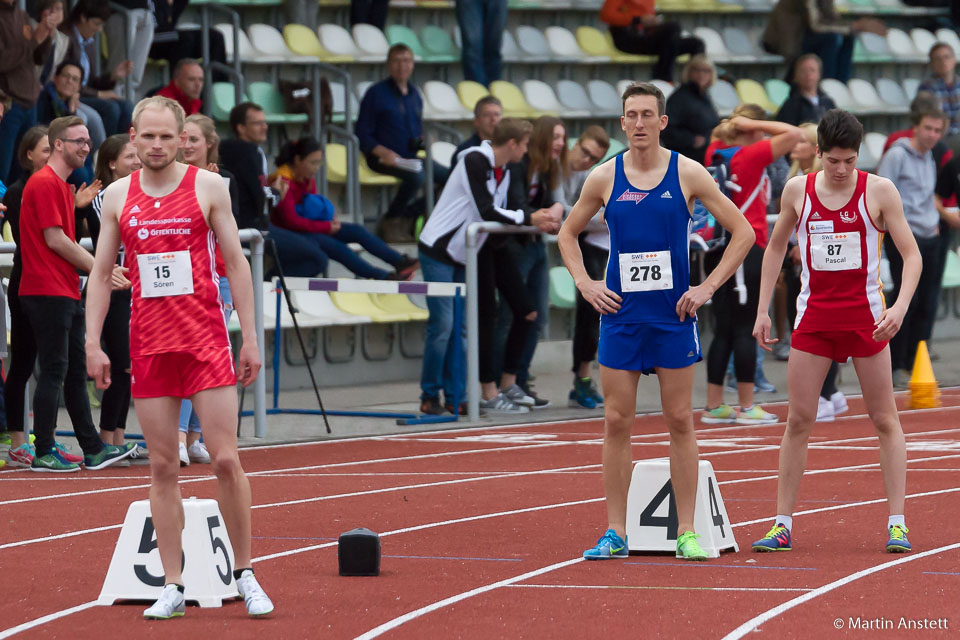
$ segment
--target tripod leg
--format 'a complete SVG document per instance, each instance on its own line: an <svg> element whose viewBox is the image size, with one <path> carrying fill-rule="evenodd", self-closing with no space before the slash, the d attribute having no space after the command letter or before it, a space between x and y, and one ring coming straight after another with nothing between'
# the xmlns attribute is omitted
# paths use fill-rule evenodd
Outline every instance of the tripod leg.
<svg viewBox="0 0 960 640"><path fill-rule="evenodd" d="M286 285L283 270L276 250L275 243L268 237L265 245L269 247L273 255L280 283L289 312L293 321L295 331L308 372L319 406L325 425L327 433L332 433L315 378L302 335L296 316L295 308L292 302L291 295Z"/></svg>

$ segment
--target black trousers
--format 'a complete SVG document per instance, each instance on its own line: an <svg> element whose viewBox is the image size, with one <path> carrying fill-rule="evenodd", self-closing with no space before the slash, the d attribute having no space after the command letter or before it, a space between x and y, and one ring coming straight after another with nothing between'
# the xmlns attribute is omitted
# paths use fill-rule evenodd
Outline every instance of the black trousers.
<svg viewBox="0 0 960 640"><path fill-rule="evenodd" d="M360 23L365 23L377 26L380 30L384 30L386 21L389 0L351 0L350 5L350 26Z"/></svg>
<svg viewBox="0 0 960 640"><path fill-rule="evenodd" d="M920 251L923 267L917 287L899 331L890 342L892 369L912 370L915 354L920 341L929 340L938 305L941 287L941 269L939 265L941 250L939 237L931 238L915 238ZM888 234L884 240L884 247L889 263L894 287L889 305L895 303L899 295L902 281L903 260L891 238Z"/></svg>
<svg viewBox="0 0 960 640"><path fill-rule="evenodd" d="M37 355L37 348L32 327L19 299L20 269L14 269L9 281L7 297L11 317L10 334L10 363L5 384L4 394L8 423L8 431L24 431L25 390L29 379L33 372Z"/></svg>
<svg viewBox="0 0 960 640"><path fill-rule="evenodd" d="M525 318L535 309L529 298L523 279L510 254L501 243L495 244L489 238L478 254L478 266L479 376L481 383L497 382L498 373L497 360L494 347L494 337L497 313L497 291L501 297L500 304L508 304L513 313L513 319L506 342L503 355L502 372L514 374L519 370L522 359L523 349L531 322Z"/></svg>
<svg viewBox="0 0 960 640"><path fill-rule="evenodd" d="M178 61L183 58L201 59L203 55L202 46L202 33L200 29L176 30L179 39L153 43L150 50L150 58L167 60L172 71ZM212 28L209 32L210 48L210 60L204 60L203 63L216 62L226 64L226 55L224 37L219 31ZM213 80L217 82L224 82L232 80L228 75L220 71L213 70Z"/></svg>
<svg viewBox="0 0 960 640"><path fill-rule="evenodd" d="M589 303L585 300L578 290L576 294L576 311L573 341L573 367L572 371L576 374L581 364L593 361L596 357L598 345L600 322L600 313ZM609 252L587 243L582 234L579 243L585 268L589 277L594 280L599 280L603 278L609 256Z"/></svg>
<svg viewBox="0 0 960 640"><path fill-rule="evenodd" d="M40 374L33 400L35 444L38 456L46 455L53 448L60 394L62 386L67 410L72 422L77 439L84 453L92 456L104 448L92 420L86 388L86 356L84 346L84 311L79 300L57 296L21 296L20 300L27 317L32 325L37 345L37 357L40 368Z"/></svg>
<svg viewBox="0 0 960 640"><path fill-rule="evenodd" d="M129 332L131 301L131 290L112 291L108 311L105 318L102 333L102 345L111 362L111 386L104 392L101 403L100 430L111 432L118 428L124 430L131 401L130 351Z"/></svg>
<svg viewBox="0 0 960 640"><path fill-rule="evenodd" d="M698 37L681 37L681 24L674 22L665 22L639 31L633 27L609 27L614 44L618 50L627 53L645 55L657 55L658 59L653 70L653 78L673 82L673 64L679 55L687 53L692 55L705 52L705 43Z"/></svg>
<svg viewBox="0 0 960 640"><path fill-rule="evenodd" d="M754 382L756 363L756 340L752 337L753 322L758 306L763 254L763 249L754 244L743 261L744 283L746 290L746 301L741 305L739 293L736 289L736 275L732 277L715 292L711 306L715 322L715 333L707 355L707 378L709 383L722 385L729 360L732 352L734 359L734 368L738 383ZM719 261L719 251L715 257L710 259Z"/></svg>

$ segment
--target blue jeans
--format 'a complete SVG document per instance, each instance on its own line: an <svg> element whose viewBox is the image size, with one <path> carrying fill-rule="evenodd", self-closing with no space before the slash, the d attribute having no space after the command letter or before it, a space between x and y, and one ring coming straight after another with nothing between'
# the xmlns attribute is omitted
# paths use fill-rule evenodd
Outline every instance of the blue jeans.
<svg viewBox="0 0 960 640"><path fill-rule="evenodd" d="M37 124L37 111L35 105L29 109L25 109L14 102L0 121L0 181L10 186L19 176L22 171L16 158L17 150L23 135L29 129Z"/></svg>
<svg viewBox="0 0 960 640"><path fill-rule="evenodd" d="M502 68L501 48L503 33L506 28L508 5L507 0L456 0L455 10L462 37L462 65L465 79L475 81L486 86L501 78Z"/></svg>
<svg viewBox="0 0 960 640"><path fill-rule="evenodd" d="M413 172L383 164L377 157L372 154L366 157L369 166L373 171L398 178L401 182L392 202L383 217L388 218L402 217L415 218L425 213L425 201L416 202L416 198L426 179L425 171ZM451 169L442 166L434 161L433 166L434 185L444 185Z"/></svg>
<svg viewBox="0 0 960 640"><path fill-rule="evenodd" d="M854 39L852 35L845 36L834 33L818 33L811 31L807 31L802 40L801 50L803 54L814 53L819 56L823 64L822 78L833 78L845 83L850 79L852 68L852 61L854 45Z"/></svg>
<svg viewBox="0 0 960 640"><path fill-rule="evenodd" d="M352 242L357 243L374 256L395 267L401 263L404 256L393 249L381 239L368 231L361 225L343 222L339 231L331 235L319 233L302 233L318 246L329 258L343 265L358 277L383 280L389 275L388 271L374 266L365 261L346 244Z"/></svg>
<svg viewBox="0 0 960 640"><path fill-rule="evenodd" d="M446 403L453 403L455 398L465 401L465 381L466 359L463 339L455 340L455 331L463 335L464 302L462 297L459 306L461 325L454 328L455 303L456 299L452 297L427 297L429 315L426 330L421 381L421 399L439 398L442 388ZM419 258L424 280L430 282L465 282L465 270L463 266L455 266L435 260L421 252ZM459 371L455 370L455 363Z"/></svg>
<svg viewBox="0 0 960 640"><path fill-rule="evenodd" d="M541 333L547 322L549 311L549 271L547 263L546 249L544 243L539 241L522 244L510 239L512 253L517 269L523 277L531 305L537 312L537 319L530 325L520 358L519 368L517 372L517 383L523 387L528 383L529 370ZM496 325L494 348L496 352L496 362L502 363L507 338L513 318L513 313L508 304L500 304Z"/></svg>
<svg viewBox="0 0 960 640"><path fill-rule="evenodd" d="M81 102L93 108L100 115L106 135L110 136L118 133L127 133L131 124L133 105L130 101L119 99L106 99L89 96L81 97Z"/></svg>
<svg viewBox="0 0 960 640"><path fill-rule="evenodd" d="M329 260L326 254L313 242L303 234L278 227L270 223L268 227L268 238L273 242L285 276L296 277L313 277L326 272Z"/></svg>
<svg viewBox="0 0 960 640"><path fill-rule="evenodd" d="M179 421L179 430L185 433L189 431L199 433L201 430L199 419L192 406L192 402L188 399L182 399ZM225 321L228 323L233 311L233 299L228 280L224 275L220 279L220 295L224 304L224 311Z"/></svg>

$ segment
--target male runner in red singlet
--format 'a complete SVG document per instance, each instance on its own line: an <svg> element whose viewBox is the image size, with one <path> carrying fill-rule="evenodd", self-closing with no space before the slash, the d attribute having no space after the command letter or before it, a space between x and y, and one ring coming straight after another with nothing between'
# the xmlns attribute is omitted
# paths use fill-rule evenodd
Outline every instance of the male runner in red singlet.
<svg viewBox="0 0 960 640"><path fill-rule="evenodd" d="M274 606L259 585L251 567L250 487L239 461L234 419L238 406L236 381L248 386L256 377L261 366L255 334L251 274L240 244L227 190L220 175L174 161L183 140L184 109L171 99L156 97L141 101L134 110L132 138L143 168L110 185L103 195L101 229L94 269L88 283L86 352L88 372L102 389L110 384L110 362L100 347L100 336L109 301L110 272L121 240L125 248L132 285L131 340L132 391L138 417L149 448L152 480L150 493L151 507L166 584L158 601L143 614L157 620L183 615L184 605L181 566L181 533L185 523L178 480L179 467L177 426L181 399L190 397L198 414L218 482L218 500L235 553L237 586L251 615L266 615ZM215 263L218 244L222 252L242 329L242 346L235 371L220 297Z"/></svg>
<svg viewBox="0 0 960 640"><path fill-rule="evenodd" d="M764 255L759 306L753 336L769 351L771 322L767 311L789 237L795 228L801 253L802 283L788 366L789 415L779 454L778 511L774 525L764 538L753 543L753 551L791 550L792 514L806 462L808 440L817 415L818 395L831 361L844 362L852 356L866 407L879 436L881 466L889 509L887 552L910 552L904 516L906 473L906 449L893 392L889 341L899 330L921 273L921 256L904 214L900 194L889 180L855 169L864 129L854 116L836 108L826 112L818 126L818 151L824 170L791 179L783 190L780 215ZM892 307L886 309L879 277L880 249L884 233L889 233L904 260L901 294Z"/></svg>

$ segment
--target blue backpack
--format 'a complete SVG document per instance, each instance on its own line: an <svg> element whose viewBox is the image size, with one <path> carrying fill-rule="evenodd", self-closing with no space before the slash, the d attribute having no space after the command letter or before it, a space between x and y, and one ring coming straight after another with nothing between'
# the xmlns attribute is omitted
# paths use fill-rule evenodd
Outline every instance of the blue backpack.
<svg viewBox="0 0 960 640"><path fill-rule="evenodd" d="M307 194L301 204L296 205L295 210L297 214L306 219L317 221L331 221L334 217L334 208L331 202L323 196L316 194Z"/></svg>

